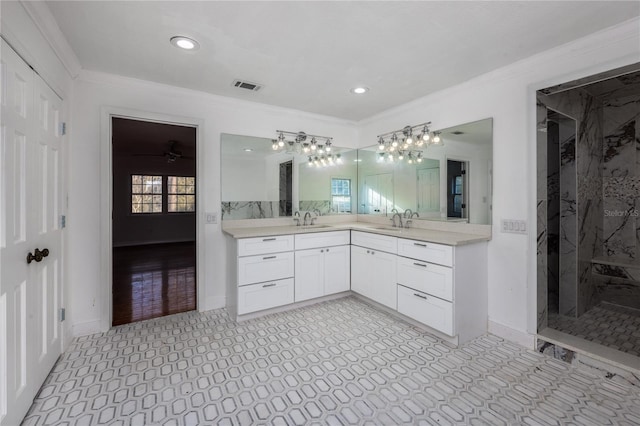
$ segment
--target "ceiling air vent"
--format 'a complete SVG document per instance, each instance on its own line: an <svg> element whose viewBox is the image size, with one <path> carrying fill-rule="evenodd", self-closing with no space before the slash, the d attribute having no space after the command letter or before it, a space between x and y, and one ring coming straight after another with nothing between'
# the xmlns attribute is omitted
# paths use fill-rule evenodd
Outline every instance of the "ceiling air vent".
<svg viewBox="0 0 640 426"><path fill-rule="evenodd" d="M461 131L454 131L452 132L451 133L451 134L456 135L461 135L465 133Z"/></svg>
<svg viewBox="0 0 640 426"><path fill-rule="evenodd" d="M249 90L254 92L259 91L262 87L262 85L245 81L239 80L234 80L232 84L234 87Z"/></svg>

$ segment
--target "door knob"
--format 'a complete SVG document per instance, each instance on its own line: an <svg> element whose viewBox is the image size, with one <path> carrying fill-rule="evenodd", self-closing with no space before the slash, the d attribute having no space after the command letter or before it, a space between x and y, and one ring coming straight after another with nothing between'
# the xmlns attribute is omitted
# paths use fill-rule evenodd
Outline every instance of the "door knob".
<svg viewBox="0 0 640 426"><path fill-rule="evenodd" d="M45 248L41 251L37 248L36 248L34 253L35 257L36 257L40 256L40 260L42 260L42 258L47 257L49 254L49 250L46 248Z"/></svg>
<svg viewBox="0 0 640 426"><path fill-rule="evenodd" d="M32 263L35 259L36 262L40 262L46 257L49 255L49 250L46 248L41 251L37 248L36 248L33 254L30 251L27 256L27 264L28 264Z"/></svg>

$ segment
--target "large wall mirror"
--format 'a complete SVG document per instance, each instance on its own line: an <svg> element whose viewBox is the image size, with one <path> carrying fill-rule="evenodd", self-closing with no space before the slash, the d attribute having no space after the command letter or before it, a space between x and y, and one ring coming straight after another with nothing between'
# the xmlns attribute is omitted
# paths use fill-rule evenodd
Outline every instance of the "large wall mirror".
<svg viewBox="0 0 640 426"><path fill-rule="evenodd" d="M358 213L390 216L397 211L403 215L406 211L417 212L418 219L462 222L476 224L491 224L492 194L492 119L486 119L440 130L443 144L439 146L432 145L422 149L422 157L419 162L415 157L399 159L396 152L392 159L386 154L380 152L377 145L358 150Z"/></svg>
<svg viewBox="0 0 640 426"><path fill-rule="evenodd" d="M310 211L320 215L347 214L355 213L357 204L357 150L333 146L332 153L337 160L322 162L320 156L316 162L314 157L295 152L273 151L271 139L237 135L221 134L221 185L222 219L253 219L283 217L291 217L295 211Z"/></svg>

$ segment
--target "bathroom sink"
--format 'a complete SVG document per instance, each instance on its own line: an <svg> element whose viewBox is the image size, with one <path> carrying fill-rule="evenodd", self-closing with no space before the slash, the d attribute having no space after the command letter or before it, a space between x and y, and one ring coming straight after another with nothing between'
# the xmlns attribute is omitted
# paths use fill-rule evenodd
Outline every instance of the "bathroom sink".
<svg viewBox="0 0 640 426"><path fill-rule="evenodd" d="M401 228L381 227L375 227L371 229L380 230L382 230L388 232L398 232L398 233L402 232L403 229Z"/></svg>
<svg viewBox="0 0 640 426"><path fill-rule="evenodd" d="M317 224L315 225L303 225L298 228L300 228L304 230L310 229L314 229L325 228L331 227L331 225L321 224Z"/></svg>

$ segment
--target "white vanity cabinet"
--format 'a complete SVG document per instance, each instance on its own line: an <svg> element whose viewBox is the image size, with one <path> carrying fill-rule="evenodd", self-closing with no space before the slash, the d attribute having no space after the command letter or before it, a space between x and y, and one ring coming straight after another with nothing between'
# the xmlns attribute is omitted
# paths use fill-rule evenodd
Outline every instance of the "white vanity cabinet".
<svg viewBox="0 0 640 426"><path fill-rule="evenodd" d="M469 245L452 246L398 238L397 300L397 308L398 312L456 339L459 344L486 333L487 328L487 244L483 242Z"/></svg>
<svg viewBox="0 0 640 426"><path fill-rule="evenodd" d="M349 231L327 232L295 235L295 302L302 301L350 290L350 235Z"/></svg>
<svg viewBox="0 0 640 426"><path fill-rule="evenodd" d="M237 314L241 315L288 304L294 302L294 238L291 234L283 236L240 239L237 244L237 268L236 272L237 282Z"/></svg>
<svg viewBox="0 0 640 426"><path fill-rule="evenodd" d="M351 290L375 301L392 309L397 309L396 268L396 257L397 238L376 234L356 231L352 231L351 262ZM386 252L381 250L388 250L393 252Z"/></svg>

